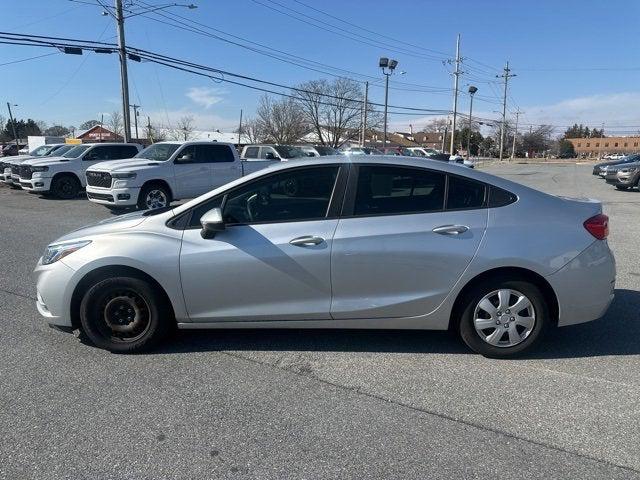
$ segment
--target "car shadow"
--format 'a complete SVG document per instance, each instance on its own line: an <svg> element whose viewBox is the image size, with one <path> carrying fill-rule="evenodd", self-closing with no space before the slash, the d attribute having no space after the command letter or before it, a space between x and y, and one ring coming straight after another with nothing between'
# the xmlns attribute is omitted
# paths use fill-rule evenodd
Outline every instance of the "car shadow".
<svg viewBox="0 0 640 480"><path fill-rule="evenodd" d="M224 329L220 330L184 330L177 332L175 338L154 352L159 354L201 351L300 351L345 352L417 353L472 354L454 332L440 331L372 330L298 329ZM550 330L538 348L521 358L526 359L577 358L598 356L633 355L640 354L640 291L617 289L615 299L606 315L597 321Z"/></svg>

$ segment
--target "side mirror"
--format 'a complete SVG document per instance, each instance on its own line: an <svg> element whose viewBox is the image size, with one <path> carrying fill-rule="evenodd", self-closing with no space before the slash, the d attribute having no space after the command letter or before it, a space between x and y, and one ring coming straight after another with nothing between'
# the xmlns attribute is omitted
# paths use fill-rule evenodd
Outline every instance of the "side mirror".
<svg viewBox="0 0 640 480"><path fill-rule="evenodd" d="M225 230L225 224L223 219L222 210L219 208L213 208L205 213L201 218L200 222L202 226L201 234L202 238L209 239L214 238L217 233Z"/></svg>
<svg viewBox="0 0 640 480"><path fill-rule="evenodd" d="M306 152L306 156L309 157L315 157L315 154L312 152Z"/></svg>
<svg viewBox="0 0 640 480"><path fill-rule="evenodd" d="M271 152L266 152L265 157L265 159L270 160L276 160L276 159L275 155Z"/></svg>
<svg viewBox="0 0 640 480"><path fill-rule="evenodd" d="M193 161L193 158L191 154L186 154L182 155L176 159L177 163L189 163Z"/></svg>

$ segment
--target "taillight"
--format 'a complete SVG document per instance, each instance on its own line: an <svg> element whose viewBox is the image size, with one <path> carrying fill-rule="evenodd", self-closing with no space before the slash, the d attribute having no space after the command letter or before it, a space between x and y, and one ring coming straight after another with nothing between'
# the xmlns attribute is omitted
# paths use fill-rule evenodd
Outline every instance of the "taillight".
<svg viewBox="0 0 640 480"><path fill-rule="evenodd" d="M608 235L609 231L608 225L609 219L607 215L602 214L598 214L586 220L583 225L587 231L597 239L602 240L606 239Z"/></svg>

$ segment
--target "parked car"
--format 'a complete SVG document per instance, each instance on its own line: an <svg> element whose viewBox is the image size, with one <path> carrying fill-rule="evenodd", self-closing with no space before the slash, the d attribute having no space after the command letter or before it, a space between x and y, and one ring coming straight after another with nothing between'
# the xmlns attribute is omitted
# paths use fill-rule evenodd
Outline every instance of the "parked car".
<svg viewBox="0 0 640 480"><path fill-rule="evenodd" d="M16 156L19 154L19 150L24 148L27 144L21 144L17 145L14 143L10 143L3 146L0 152L1 156L7 157L10 156Z"/></svg>
<svg viewBox="0 0 640 480"><path fill-rule="evenodd" d="M50 194L59 198L68 199L75 198L86 185L85 172L90 166L107 160L131 158L143 148L139 144L131 143L95 143L78 145L68 151L61 156L27 160L17 166L19 173L19 184L25 190L31 193Z"/></svg>
<svg viewBox="0 0 640 480"><path fill-rule="evenodd" d="M300 148L307 156L314 157L334 155L341 154L337 149L327 146L323 145L316 145L312 146L308 145L300 146Z"/></svg>
<svg viewBox="0 0 640 480"><path fill-rule="evenodd" d="M614 160L600 163L596 164L593 169L592 174L604 178L606 174L608 167L617 165L621 165L627 163L632 163L638 161L640 158L640 154L631 155L618 160Z"/></svg>
<svg viewBox="0 0 640 480"><path fill-rule="evenodd" d="M637 186L640 179L640 155L632 157L635 161L631 162L627 162L623 164L613 165L607 167L605 179L607 183L613 185L620 190L627 190Z"/></svg>
<svg viewBox="0 0 640 480"><path fill-rule="evenodd" d="M610 155L606 155L602 158L614 161L618 160L622 160L626 155L622 154L608 154Z"/></svg>
<svg viewBox="0 0 640 480"><path fill-rule="evenodd" d="M19 155L4 159L0 163L0 181L17 188L19 188L19 174L17 166L27 160L37 158L41 159L46 157L57 156L61 155L70 149L74 147L74 145L62 144L53 144L49 145L42 145L34 149L27 155Z"/></svg>
<svg viewBox="0 0 640 480"><path fill-rule="evenodd" d="M421 147L409 147L408 149L413 152L415 156L429 157L429 156L440 153L439 151L431 148Z"/></svg>
<svg viewBox="0 0 640 480"><path fill-rule="evenodd" d="M399 147L385 147L387 148L382 148L381 150L384 155L391 155L412 156L417 156L414 152L407 148Z"/></svg>
<svg viewBox="0 0 640 480"><path fill-rule="evenodd" d="M190 142L159 142L148 147L129 160L118 160L98 163L86 170L86 192L89 200L113 209L135 207L142 209L151 209L167 207L173 200L196 197L257 170L272 165L272 161L241 161L233 144L207 141Z"/></svg>
<svg viewBox="0 0 640 480"><path fill-rule="evenodd" d="M249 161L260 160L269 160L286 161L297 158L308 157L300 147L285 145L246 145L242 151L241 158Z"/></svg>
<svg viewBox="0 0 640 480"><path fill-rule="evenodd" d="M468 347L490 357L509 357L529 350L552 325L565 326L593 320L603 315L612 300L615 282L615 262L606 241L609 223L598 201L557 197L487 174L445 163L407 157L339 156L280 163L236 180L175 208L133 213L72 232L47 246L35 269L38 310L48 323L68 330L81 328L91 343L114 352L135 352L151 347L177 328L356 328L457 330Z"/></svg>
<svg viewBox="0 0 640 480"><path fill-rule="evenodd" d="M380 150L375 148L365 147L350 147L342 151L346 155L381 155L384 153Z"/></svg>

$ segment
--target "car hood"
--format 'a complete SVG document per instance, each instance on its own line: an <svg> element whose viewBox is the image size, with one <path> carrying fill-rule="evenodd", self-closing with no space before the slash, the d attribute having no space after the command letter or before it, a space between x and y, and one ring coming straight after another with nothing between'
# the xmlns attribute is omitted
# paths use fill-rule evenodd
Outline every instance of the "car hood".
<svg viewBox="0 0 640 480"><path fill-rule="evenodd" d="M14 163L19 163L25 160L33 158L37 158L39 157L34 157L30 155L17 155L19 156L7 157L0 157L0 162L9 163L9 164Z"/></svg>
<svg viewBox="0 0 640 480"><path fill-rule="evenodd" d="M90 168L91 171L115 172L145 169L156 167L162 164L163 162L140 158L132 158L130 159L114 160L102 162Z"/></svg>
<svg viewBox="0 0 640 480"><path fill-rule="evenodd" d="M636 167L640 166L640 162L629 162L629 163L610 165L608 171L617 171L628 168L632 167Z"/></svg>
<svg viewBox="0 0 640 480"><path fill-rule="evenodd" d="M104 234L116 232L138 226L148 218L149 211L138 211L127 214L116 216L75 230L57 239L54 243L87 239Z"/></svg>
<svg viewBox="0 0 640 480"><path fill-rule="evenodd" d="M32 158L24 161L23 164L27 165L36 166L47 166L64 163L67 163L75 159L64 158L66 157L58 157L34 158Z"/></svg>

